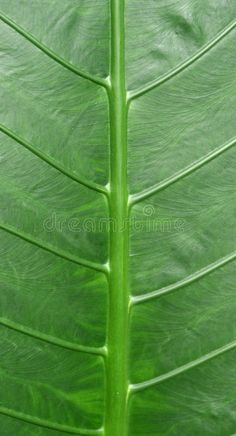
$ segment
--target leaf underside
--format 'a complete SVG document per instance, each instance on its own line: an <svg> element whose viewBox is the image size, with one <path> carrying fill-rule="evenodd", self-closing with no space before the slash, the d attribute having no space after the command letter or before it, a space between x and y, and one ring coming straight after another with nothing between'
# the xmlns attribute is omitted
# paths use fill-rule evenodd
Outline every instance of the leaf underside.
<svg viewBox="0 0 236 436"><path fill-rule="evenodd" d="M1 240L0 293L0 436L51 436L65 434L120 436L170 435L185 436L230 436L236 433L236 321L236 273L235 202L236 140L235 108L236 104L236 0L125 0L66 1L59 0L0 0L1 20L1 95L0 160L1 206L0 229ZM120 186L114 175L119 171L119 164L114 157L114 137L120 118L112 115L112 108L120 100L128 114L127 125L121 121L122 140L127 142L123 159L123 189L128 192L127 214L129 224L121 232L112 230L109 221L116 206L111 193L119 192ZM119 15L117 11L124 12L125 30L118 27L123 52L117 55L125 64L118 83L112 68L116 63L116 53L112 53ZM115 423L109 411L119 399L119 380L127 383L127 401ZM118 344L113 344L110 329L118 331L126 312L119 303L118 293L127 293L127 325ZM116 285L117 295L111 290L117 262L117 270L128 270L124 275L125 289ZM116 244L127 239L121 260L111 263ZM112 92L113 86L123 81L128 104L122 102L122 89ZM126 370L117 375L116 358L123 360Z"/></svg>

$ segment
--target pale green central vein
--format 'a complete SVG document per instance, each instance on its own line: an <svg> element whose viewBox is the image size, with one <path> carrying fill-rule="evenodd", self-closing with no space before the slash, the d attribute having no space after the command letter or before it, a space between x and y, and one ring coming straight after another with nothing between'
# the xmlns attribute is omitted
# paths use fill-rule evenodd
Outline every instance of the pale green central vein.
<svg viewBox="0 0 236 436"><path fill-rule="evenodd" d="M127 362L129 302L129 298L127 286L128 242L128 203L127 180L127 96L125 80L124 30L124 0L111 0L111 69L110 73L111 83L109 93L110 125L110 193L109 198L110 216L113 227L110 233L109 309L108 314L107 356L106 365L107 374L106 383L106 403L105 436L127 436L127 406L129 385L128 380Z"/></svg>

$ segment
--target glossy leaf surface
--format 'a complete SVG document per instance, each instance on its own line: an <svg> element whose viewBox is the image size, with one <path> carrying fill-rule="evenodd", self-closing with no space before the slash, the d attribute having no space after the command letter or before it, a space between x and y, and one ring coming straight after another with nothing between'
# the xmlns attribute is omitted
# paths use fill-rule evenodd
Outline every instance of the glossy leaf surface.
<svg viewBox="0 0 236 436"><path fill-rule="evenodd" d="M234 120L236 101L236 4L234 0L97 0L91 1L63 0L0 0L1 20L1 87L0 180L1 184L0 349L0 434L4 436L51 436L63 434L118 436L198 435L231 436L236 433L236 387L235 383L236 329L235 319L236 299L235 285L236 243L235 237L236 125Z"/></svg>

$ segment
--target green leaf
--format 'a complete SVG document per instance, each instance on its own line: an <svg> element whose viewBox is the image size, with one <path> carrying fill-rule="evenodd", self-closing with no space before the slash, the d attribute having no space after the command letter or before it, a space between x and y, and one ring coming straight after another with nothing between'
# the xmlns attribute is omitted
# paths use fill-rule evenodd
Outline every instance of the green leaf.
<svg viewBox="0 0 236 436"><path fill-rule="evenodd" d="M0 351L0 433L4 436L51 436L65 434L118 436L197 435L231 436L236 432L236 403L235 366L236 353L235 230L236 204L235 200L236 134L234 115L236 101L235 82L236 60L235 51L236 5L235 0L80 0L0 0L1 32L1 181Z"/></svg>

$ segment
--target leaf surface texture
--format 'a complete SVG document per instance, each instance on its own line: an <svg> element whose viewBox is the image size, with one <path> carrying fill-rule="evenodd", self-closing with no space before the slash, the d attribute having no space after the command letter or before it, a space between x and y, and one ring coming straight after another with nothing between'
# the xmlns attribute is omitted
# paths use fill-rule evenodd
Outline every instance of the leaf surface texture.
<svg viewBox="0 0 236 436"><path fill-rule="evenodd" d="M1 246L0 291L0 433L4 436L57 436L61 434L120 436L209 436L230 436L236 433L236 395L235 372L236 344L235 310L236 304L235 279L236 250L235 233L236 203L235 199L236 131L234 119L236 100L236 4L234 0L99 0L89 1L21 0L0 0L1 67L0 198L1 207L0 226Z"/></svg>

